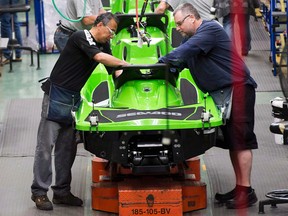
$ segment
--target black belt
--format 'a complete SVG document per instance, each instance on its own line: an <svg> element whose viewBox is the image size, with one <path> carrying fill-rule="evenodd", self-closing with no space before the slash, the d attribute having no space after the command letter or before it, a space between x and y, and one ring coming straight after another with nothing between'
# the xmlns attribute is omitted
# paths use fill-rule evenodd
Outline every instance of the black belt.
<svg viewBox="0 0 288 216"><path fill-rule="evenodd" d="M65 34L71 36L69 35L73 35L71 34L75 32L75 31L68 30L62 26L60 24L57 29L57 31L60 31Z"/></svg>
<svg viewBox="0 0 288 216"><path fill-rule="evenodd" d="M69 35L69 36L77 30L74 30L65 26L60 22L56 25L58 25L58 30L59 30L65 34Z"/></svg>

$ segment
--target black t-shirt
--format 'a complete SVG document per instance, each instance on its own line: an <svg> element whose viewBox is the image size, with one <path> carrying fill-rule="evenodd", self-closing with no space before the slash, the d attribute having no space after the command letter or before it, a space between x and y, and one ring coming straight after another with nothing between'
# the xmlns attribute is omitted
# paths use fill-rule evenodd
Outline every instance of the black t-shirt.
<svg viewBox="0 0 288 216"><path fill-rule="evenodd" d="M64 49L61 53L52 71L50 76L50 80L54 83L66 89L74 91L80 91L95 68L99 63L92 58L98 53L103 52L111 54L110 44L108 43L103 44L97 43L88 30L82 30L76 32L72 34L67 43ZM110 67L106 67L108 73L112 73L112 69Z"/></svg>

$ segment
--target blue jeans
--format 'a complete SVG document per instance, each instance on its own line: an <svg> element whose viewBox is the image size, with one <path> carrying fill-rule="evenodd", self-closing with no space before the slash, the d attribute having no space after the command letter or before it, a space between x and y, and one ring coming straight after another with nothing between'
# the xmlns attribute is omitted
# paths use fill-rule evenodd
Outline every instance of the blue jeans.
<svg viewBox="0 0 288 216"><path fill-rule="evenodd" d="M242 53L248 53L251 49L251 38L250 25L249 23L250 19L250 15L248 14L228 14L228 15L223 17L223 27L226 32L231 40L233 40L232 35L233 25L235 25L236 24L231 22L235 22L235 16L238 16L238 20L239 18L243 19L243 23L240 23L243 25L240 25L240 36Z"/></svg>
<svg viewBox="0 0 288 216"><path fill-rule="evenodd" d="M232 38L232 23L230 15L231 16L229 13L228 15L224 16L223 19L223 27L225 31L228 35L231 40Z"/></svg>
<svg viewBox="0 0 288 216"><path fill-rule="evenodd" d="M20 45L21 47L22 45L22 37L20 27L20 23L19 25L17 13L3 13L0 15L1 29L1 37L11 39L12 37L12 33L11 16L13 16L14 29L15 33L15 37ZM0 7L9 7L9 0L0 0ZM3 52L4 58L10 58L11 54L11 51L8 49L3 50ZM21 51L20 49L16 49L16 58L20 58L21 56ZM12 0L12 5L15 4L16 4L20 1L18 0Z"/></svg>
<svg viewBox="0 0 288 216"><path fill-rule="evenodd" d="M61 27L58 27L55 32L54 35L54 42L56 46L60 53L61 52L62 52L65 47L68 40L70 36L71 35L69 35L65 33L61 30Z"/></svg>

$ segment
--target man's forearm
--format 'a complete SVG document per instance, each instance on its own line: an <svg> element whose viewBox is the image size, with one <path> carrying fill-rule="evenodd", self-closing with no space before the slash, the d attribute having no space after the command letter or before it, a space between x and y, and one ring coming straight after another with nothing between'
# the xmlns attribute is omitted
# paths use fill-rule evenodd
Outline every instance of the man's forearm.
<svg viewBox="0 0 288 216"><path fill-rule="evenodd" d="M155 13L160 14L166 13L165 12L168 8L169 6L166 2L162 1L161 1L157 8L155 9Z"/></svg>
<svg viewBox="0 0 288 216"><path fill-rule="evenodd" d="M99 53L94 56L94 60L96 60L98 62L110 67L116 67L126 65L127 65L129 64L125 61L117 58L109 54L103 53Z"/></svg>
<svg viewBox="0 0 288 216"><path fill-rule="evenodd" d="M90 26L93 25L97 17L97 15L90 15L92 16L87 16L83 18L81 22L82 22L82 24L86 26Z"/></svg>

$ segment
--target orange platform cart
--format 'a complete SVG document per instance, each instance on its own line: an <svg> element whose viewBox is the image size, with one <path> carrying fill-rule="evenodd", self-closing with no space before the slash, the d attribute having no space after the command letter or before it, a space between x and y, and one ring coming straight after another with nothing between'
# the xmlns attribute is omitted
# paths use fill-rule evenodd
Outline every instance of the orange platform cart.
<svg viewBox="0 0 288 216"><path fill-rule="evenodd" d="M183 215L184 212L188 212L203 209L207 207L207 201L206 184L201 182L200 169L200 158L196 157L186 161L185 165L179 165L171 170L171 175L167 176L156 175L152 176L136 176L132 175L129 168L124 168L115 164L109 164L107 161L100 158L94 157L92 160L92 182L91 191L92 209L119 214L121 216L150 215L165 215L178 216Z"/></svg>

